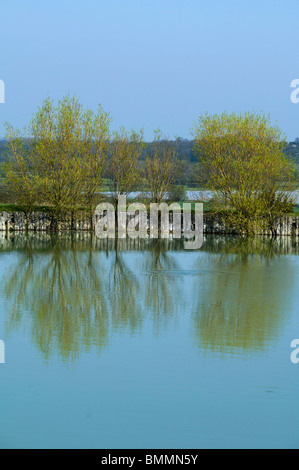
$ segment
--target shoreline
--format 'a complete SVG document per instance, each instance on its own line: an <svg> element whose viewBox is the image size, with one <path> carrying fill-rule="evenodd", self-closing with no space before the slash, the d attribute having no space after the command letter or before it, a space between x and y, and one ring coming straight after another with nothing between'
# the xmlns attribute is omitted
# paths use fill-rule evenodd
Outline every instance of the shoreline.
<svg viewBox="0 0 299 470"><path fill-rule="evenodd" d="M55 231L51 230L52 217L49 213L43 212L34 212L28 217L22 212L16 212L0 211L0 233L19 232L43 232L47 233L76 232L94 232L94 227L98 219L94 214L91 220L90 214L79 212L76 216L75 220L69 215L64 216L58 223ZM203 234L238 235L236 231L228 226L221 220L220 216L204 212L203 217ZM275 225L275 236L282 236L299 237L299 216L282 216L277 221ZM259 236L274 237L270 230L266 230L255 235ZM169 214L169 233L172 234L172 213ZM194 223L194 212L191 215L191 223ZM127 224L131 216L127 215Z"/></svg>

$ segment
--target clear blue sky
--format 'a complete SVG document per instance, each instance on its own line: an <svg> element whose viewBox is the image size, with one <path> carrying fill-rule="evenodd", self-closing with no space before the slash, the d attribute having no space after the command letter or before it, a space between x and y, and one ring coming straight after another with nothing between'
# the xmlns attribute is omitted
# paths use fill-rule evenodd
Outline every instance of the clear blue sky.
<svg viewBox="0 0 299 470"><path fill-rule="evenodd" d="M0 77L6 84L6 104L0 104L0 136L5 135L2 121L6 120L20 128L27 124L32 114L48 94L57 100L69 92L78 96L85 106L95 109L100 102L114 117L113 127L144 128L146 139L152 138L152 132L158 125L168 137L179 136L189 138L193 120L206 110L211 113L252 111L270 113L273 121L277 121L290 140L299 136L299 104L290 103L291 81L299 76L298 0L244 0L108 0L8 0L0 4Z"/></svg>

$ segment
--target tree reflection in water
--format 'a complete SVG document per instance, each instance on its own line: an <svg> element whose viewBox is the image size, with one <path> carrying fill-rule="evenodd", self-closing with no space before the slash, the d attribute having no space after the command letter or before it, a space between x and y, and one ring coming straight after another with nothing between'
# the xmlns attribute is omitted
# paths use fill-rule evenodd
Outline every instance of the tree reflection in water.
<svg viewBox="0 0 299 470"><path fill-rule="evenodd" d="M9 331L24 325L46 360L55 352L64 360L74 359L95 345L99 352L105 347L113 331L128 331L131 335L142 330L146 317L153 323L155 332L159 333L184 312L188 303L192 305L192 329L195 340L202 351L224 354L251 351L263 351L278 334L287 311L289 291L292 287L292 263L282 253L297 251L297 245L292 246L290 240L283 245L276 240L255 239L251 240L209 237L199 251L184 253L182 240L130 240L97 240L89 234L77 234L54 237L40 234L15 236L14 241L6 242L7 250L17 254L15 266L9 272L1 285L8 303L8 317L6 323ZM192 288L192 297L187 300L183 287L185 272L185 253L194 268L189 271Z"/></svg>
<svg viewBox="0 0 299 470"><path fill-rule="evenodd" d="M291 240L274 240L258 238L252 239L233 239L219 240L211 237L205 244L204 248L209 254L197 260L197 268L209 267L211 273L203 283L195 283L196 298L193 309L194 333L196 342L203 351L212 351L223 354L232 353L258 353L265 350L279 334L281 325L288 313L288 302L293 288L292 283L294 276L292 265L284 254L290 250L297 252L297 245L292 249Z"/></svg>
<svg viewBox="0 0 299 470"><path fill-rule="evenodd" d="M154 249L141 240L137 241L128 240L97 240L89 234L62 236L53 236L38 234L29 237L21 234L16 236L13 243L18 253L16 266L6 279L4 284L5 296L10 301L9 316L7 323L9 331L26 324L33 340L47 360L54 350L65 360L77 357L81 351L88 351L91 345L96 345L99 351L106 346L111 330L128 330L133 333L141 329L146 312L151 308L154 312L155 325L157 329L169 310L174 311L171 293L171 283L165 277L161 279L153 271L149 271L149 276L142 278L127 265L128 256L124 256L128 250L145 250L145 269L159 270L172 269L175 265L163 248L164 241L153 241Z"/></svg>
<svg viewBox="0 0 299 470"><path fill-rule="evenodd" d="M179 266L175 258L171 255L173 250L181 250L183 245L181 240L173 240L170 247L166 240L153 239L151 243L151 250L145 253L143 264L143 270L146 274L146 279L144 283L144 303L147 309L152 312L155 331L158 333L167 326L169 320L175 318L178 313L184 308L184 293L181 288L180 278L175 275L179 272Z"/></svg>
<svg viewBox="0 0 299 470"><path fill-rule="evenodd" d="M30 328L33 341L37 344L44 356L48 359L52 350L57 350L64 359L77 356L82 349L88 350L91 344L96 344L100 351L105 345L108 338L109 317L104 282L104 267L95 261L92 247L83 251L77 246L72 239L68 241L57 238L55 242L51 238L48 249L40 251L32 250L29 246L19 255L17 266L5 282L5 294L12 302L8 324L10 329L18 327L24 317L27 325L30 321Z"/></svg>

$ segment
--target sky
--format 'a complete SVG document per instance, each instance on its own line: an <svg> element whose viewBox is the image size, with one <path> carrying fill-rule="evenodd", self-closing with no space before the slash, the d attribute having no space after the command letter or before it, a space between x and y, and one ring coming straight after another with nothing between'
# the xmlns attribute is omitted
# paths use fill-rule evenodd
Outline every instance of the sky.
<svg viewBox="0 0 299 470"><path fill-rule="evenodd" d="M242 112L249 111L270 114L272 122L279 125L290 141L299 136L299 105L291 102L291 81L299 78L298 0L242 0L65 0L0 0L0 78L5 84L5 103L0 104L0 138L5 136L4 120L21 129L27 125L37 108L48 95L56 101L67 94L76 95L84 106L96 110L99 103L113 116L112 130L123 126L137 130L143 127L146 140L152 140L154 130L159 127L167 137L191 138L192 123L202 113Z"/></svg>

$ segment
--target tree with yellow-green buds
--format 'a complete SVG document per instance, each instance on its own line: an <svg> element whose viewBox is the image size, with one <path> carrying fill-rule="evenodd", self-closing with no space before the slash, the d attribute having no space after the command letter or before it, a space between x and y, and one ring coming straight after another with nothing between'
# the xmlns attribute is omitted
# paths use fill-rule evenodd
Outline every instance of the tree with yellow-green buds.
<svg viewBox="0 0 299 470"><path fill-rule="evenodd" d="M111 153L109 163L108 174L111 180L111 195L114 202L116 204L119 196L128 196L132 191L136 190L140 179L140 170L139 166L143 148L143 130L127 132L123 126L120 130L113 133L113 138L111 146Z"/></svg>
<svg viewBox="0 0 299 470"><path fill-rule="evenodd" d="M160 204L168 191L171 189L182 169L182 162L179 162L178 157L178 151L176 143L170 141L163 137L161 130L159 129L155 131L155 138L150 147L149 148L145 161L145 176L150 196L152 202Z"/></svg>
<svg viewBox="0 0 299 470"><path fill-rule="evenodd" d="M34 115L28 127L28 136L21 139L11 126L7 125L8 148L10 156L6 164L5 173L6 183L15 197L15 202L27 204L31 209L37 203L50 205L53 216L53 228L55 228L62 215L67 212L74 213L80 205L87 204L90 208L96 203L95 199L101 184L102 173L108 153L110 116L100 107L96 114L89 109L85 110L77 98L66 96L55 106L50 98L45 99Z"/></svg>
<svg viewBox="0 0 299 470"><path fill-rule="evenodd" d="M284 155L285 137L278 127L271 125L269 117L253 113L235 114L224 113L220 115L201 115L195 123L193 129L193 133L195 141L195 149L198 159L198 182L214 192L214 207L217 212L221 212L225 218L237 231L248 234L260 233L263 229L274 230L275 220L284 213L292 212L293 206L293 196L294 164Z"/></svg>

